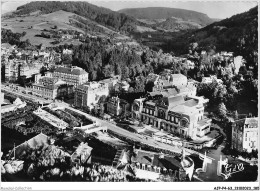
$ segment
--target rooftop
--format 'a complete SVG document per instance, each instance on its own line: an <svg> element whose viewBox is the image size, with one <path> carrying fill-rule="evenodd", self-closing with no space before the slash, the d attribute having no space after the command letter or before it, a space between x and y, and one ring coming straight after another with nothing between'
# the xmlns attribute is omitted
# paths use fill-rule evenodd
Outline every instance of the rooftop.
<svg viewBox="0 0 260 191"><path fill-rule="evenodd" d="M238 120L237 119L234 123L239 125L240 126L245 126L245 128L258 128L258 119L257 117L254 117L250 118L246 118Z"/></svg>
<svg viewBox="0 0 260 191"><path fill-rule="evenodd" d="M176 113L180 113L188 115L193 115L197 113L197 110L194 108L189 107L189 106L182 105L178 105L174 107L169 110Z"/></svg>
<svg viewBox="0 0 260 191"><path fill-rule="evenodd" d="M168 89L159 90L159 89L155 91L151 92L150 93L151 96L159 95L163 95L165 97L174 96L178 94L177 90L175 89L177 88L166 88Z"/></svg>
<svg viewBox="0 0 260 191"><path fill-rule="evenodd" d="M102 87L108 87L106 83L100 82L102 83L96 82L87 82L87 83L79 85L76 89L78 89L85 90L85 91L98 89Z"/></svg>
<svg viewBox="0 0 260 191"><path fill-rule="evenodd" d="M43 111L40 107L35 111L33 113L41 118L45 121L49 123L55 127L59 129L65 129L69 126L68 123L67 123L55 116L51 114L44 110Z"/></svg>
<svg viewBox="0 0 260 191"><path fill-rule="evenodd" d="M30 149L34 149L40 146L49 145L49 137L46 135L42 133L39 134L25 142L21 144L16 147L15 148L15 156L16 158L20 156L25 152Z"/></svg>
<svg viewBox="0 0 260 191"><path fill-rule="evenodd" d="M258 126L258 118L256 117L252 118L246 118L245 121L245 125L248 125L252 127L257 128Z"/></svg>
<svg viewBox="0 0 260 191"><path fill-rule="evenodd" d="M184 103L184 99L183 96L171 96L169 97L165 97L160 100L162 101L168 106L170 107L168 108L174 107L183 103Z"/></svg>
<svg viewBox="0 0 260 191"><path fill-rule="evenodd" d="M9 49L13 46L11 44L7 43L1 43L1 47L7 49Z"/></svg>
<svg viewBox="0 0 260 191"><path fill-rule="evenodd" d="M175 79L184 78L188 78L182 74L171 74L171 78Z"/></svg>
<svg viewBox="0 0 260 191"><path fill-rule="evenodd" d="M173 155L160 154L158 153L141 150L136 150L136 157L133 157L133 162L137 162L143 164L159 167L163 169L166 168L166 169L177 170L180 168L182 168L179 158Z"/></svg>
<svg viewBox="0 0 260 191"><path fill-rule="evenodd" d="M89 144L85 143L84 145L83 141L77 148L75 152L73 153L71 157L72 159L73 160L77 158L79 156L84 155L84 157L82 157L86 160L90 157L92 149L94 148L91 147L87 145Z"/></svg>
<svg viewBox="0 0 260 191"><path fill-rule="evenodd" d="M69 74L74 75L80 75L87 74L87 72L81 68L77 67L69 68L63 67L59 67L54 71L56 72Z"/></svg>
<svg viewBox="0 0 260 191"><path fill-rule="evenodd" d="M198 103L196 100L192 99L191 99L187 101L184 101L186 102L182 105L189 107L193 107L199 104Z"/></svg>

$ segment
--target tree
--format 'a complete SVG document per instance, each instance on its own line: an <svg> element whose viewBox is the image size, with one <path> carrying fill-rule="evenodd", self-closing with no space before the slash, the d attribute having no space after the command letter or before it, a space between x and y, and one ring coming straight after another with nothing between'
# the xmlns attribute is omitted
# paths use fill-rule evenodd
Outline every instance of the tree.
<svg viewBox="0 0 260 191"><path fill-rule="evenodd" d="M103 103L103 105L106 101L107 97L104 95L103 95L99 98L98 103L101 104Z"/></svg>
<svg viewBox="0 0 260 191"><path fill-rule="evenodd" d="M239 73L243 75L246 75L247 73L247 71L246 66L241 66L239 69Z"/></svg>
<svg viewBox="0 0 260 191"><path fill-rule="evenodd" d="M134 93L134 88L133 87L129 87L128 92L130 93Z"/></svg>
<svg viewBox="0 0 260 191"><path fill-rule="evenodd" d="M217 112L220 117L222 118L226 118L227 116L227 110L225 105L222 101L218 106L217 108Z"/></svg>
<svg viewBox="0 0 260 191"><path fill-rule="evenodd" d="M99 109L98 115L101 117L104 115L105 107L104 108L104 103L101 103Z"/></svg>
<svg viewBox="0 0 260 191"><path fill-rule="evenodd" d="M116 64L115 71L116 76L117 75L121 75L122 71L121 73L121 69L119 65L120 64Z"/></svg>
<svg viewBox="0 0 260 191"><path fill-rule="evenodd" d="M91 112L94 116L98 116L99 113L98 108L95 104L94 108L92 108Z"/></svg>
<svg viewBox="0 0 260 191"><path fill-rule="evenodd" d="M72 59L71 55L67 54L63 54L62 57L62 61L64 65L71 65L72 61Z"/></svg>
<svg viewBox="0 0 260 191"><path fill-rule="evenodd" d="M256 149L257 150L252 150L252 157L257 158L258 158L258 150Z"/></svg>
<svg viewBox="0 0 260 191"><path fill-rule="evenodd" d="M126 80L124 79L129 78L129 68L126 66L122 68L122 76L121 74L122 79Z"/></svg>
<svg viewBox="0 0 260 191"><path fill-rule="evenodd" d="M39 69L41 70L39 71L42 76L44 76L44 75L47 70L47 68L43 66Z"/></svg>

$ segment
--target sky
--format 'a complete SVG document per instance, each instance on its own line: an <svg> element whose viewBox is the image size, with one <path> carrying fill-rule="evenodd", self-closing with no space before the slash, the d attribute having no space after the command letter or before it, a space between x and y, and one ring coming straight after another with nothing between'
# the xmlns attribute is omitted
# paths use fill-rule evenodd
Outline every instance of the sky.
<svg viewBox="0 0 260 191"><path fill-rule="evenodd" d="M230 17L233 15L247 11L251 8L255 7L257 5L257 1L226 1L228 2L220 1L215 1L211 0L205 1L183 1L161 0L162 1L156 0L126 0L128 1L122 0L88 0L88 2L96 5L111 9L111 10L115 11L126 8L157 7L163 7L180 8L189 10L193 10L199 12L207 14L210 18L214 18L223 19ZM1 3L2 14L11 11L16 10L17 7L27 3L31 1L19 1L11 0L5 1L2 0Z"/></svg>

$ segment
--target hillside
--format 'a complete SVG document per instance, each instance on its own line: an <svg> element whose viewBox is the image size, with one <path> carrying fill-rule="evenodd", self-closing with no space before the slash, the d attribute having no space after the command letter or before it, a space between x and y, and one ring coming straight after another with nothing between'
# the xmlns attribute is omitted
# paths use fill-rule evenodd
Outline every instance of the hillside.
<svg viewBox="0 0 260 191"><path fill-rule="evenodd" d="M68 12L73 13L91 20L96 22L111 29L125 33L134 30L136 27L136 23L140 23L136 19L121 13L115 12L108 9L96 6L86 2L75 2L43 1L39 1L35 2L31 2L22 6L18 7L16 11L14 12L12 16L15 17L23 15L27 15L33 12L40 10L42 14L47 14L58 11L62 10Z"/></svg>
<svg viewBox="0 0 260 191"><path fill-rule="evenodd" d="M158 23L154 25L156 28L160 28L168 32L176 32L184 30L196 29L200 29L202 27L198 23L190 21L185 21L179 18L167 18L165 21Z"/></svg>
<svg viewBox="0 0 260 191"><path fill-rule="evenodd" d="M187 10L183 9L172 8L158 7L149 7L147 8L134 8L124 9L117 11L120 13L124 13L130 16L134 17L138 19L153 20L166 19L171 18L173 17L178 18L184 21L188 21L196 23L202 26L205 26L212 23L214 21L211 19L205 14L194 11Z"/></svg>
<svg viewBox="0 0 260 191"><path fill-rule="evenodd" d="M256 7L251 9L247 12L235 15L227 19L222 20L218 22L213 23L201 29L192 32L188 32L182 35L178 35L171 40L166 42L163 47L176 52L180 54L184 54L188 52L188 48L190 43L197 42L199 46L200 50L205 49L207 50L212 48L218 51L230 51L243 56L247 59L248 62L252 62L253 56L258 50L258 7Z"/></svg>
<svg viewBox="0 0 260 191"><path fill-rule="evenodd" d="M39 14L39 10L38 12L37 10L38 14L33 14L37 12L35 10L31 16L29 13L29 15L21 17L15 16L16 17L6 18L2 19L1 23L2 25L1 27L5 29L10 29L12 32L17 33L21 33L25 32L25 35L20 39L23 40L29 39L31 44L36 45L43 43L46 46L52 46L50 43L55 40L49 38L45 38L35 36L38 35L44 30L53 30L52 28L57 25L57 30L63 29L68 30L74 30L79 32L84 33L84 31L78 28L71 25L70 22L70 18L76 14L64 11L58 11L47 14ZM77 44L80 42L74 42L64 41L64 43L70 43Z"/></svg>

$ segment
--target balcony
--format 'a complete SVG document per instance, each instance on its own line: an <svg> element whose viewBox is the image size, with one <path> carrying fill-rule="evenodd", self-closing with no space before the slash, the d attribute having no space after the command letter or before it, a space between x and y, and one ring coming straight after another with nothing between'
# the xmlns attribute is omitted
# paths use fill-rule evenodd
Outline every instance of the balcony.
<svg viewBox="0 0 260 191"><path fill-rule="evenodd" d="M198 128L200 128L201 131L205 126L212 124L211 123L212 119L206 118L208 117L203 116L203 118L197 122Z"/></svg>

